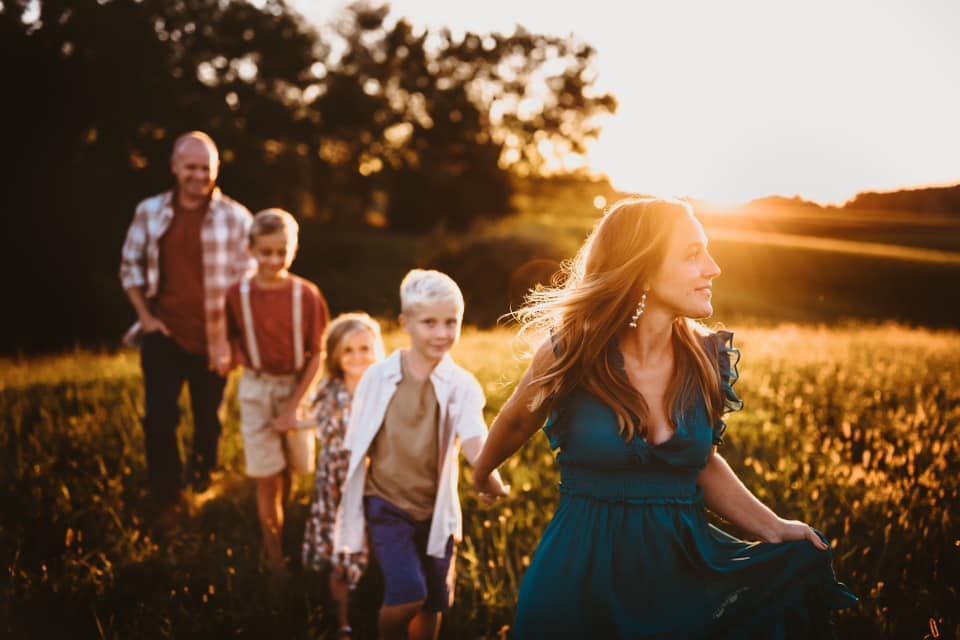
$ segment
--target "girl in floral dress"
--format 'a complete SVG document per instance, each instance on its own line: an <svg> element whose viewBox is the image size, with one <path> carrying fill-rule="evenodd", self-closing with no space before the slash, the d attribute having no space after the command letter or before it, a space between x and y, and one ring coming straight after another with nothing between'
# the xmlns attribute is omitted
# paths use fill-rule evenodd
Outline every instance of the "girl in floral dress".
<svg viewBox="0 0 960 640"><path fill-rule="evenodd" d="M367 565L367 550L349 554L333 553L333 529L342 486L349 462L349 451L343 448L343 439L348 424L352 394L367 368L385 356L379 324L365 313L347 313L334 318L327 331L325 340L326 362L326 376L319 386L313 404L317 423L320 449L316 470L316 495L307 521L302 553L304 569L315 571L330 571L330 593L336 602L339 628L338 637L350 637L351 633L348 617L349 595L355 588Z"/></svg>

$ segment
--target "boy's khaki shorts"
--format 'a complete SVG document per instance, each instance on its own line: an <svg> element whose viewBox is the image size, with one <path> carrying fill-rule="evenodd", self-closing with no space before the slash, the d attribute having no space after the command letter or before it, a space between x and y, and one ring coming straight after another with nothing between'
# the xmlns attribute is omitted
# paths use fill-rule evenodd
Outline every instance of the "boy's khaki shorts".
<svg viewBox="0 0 960 640"><path fill-rule="evenodd" d="M273 430L268 424L276 416L295 389L298 382L296 376L280 376L255 372L247 370L239 382L238 396L247 475L256 478L272 476L288 468L297 473L313 473L315 466L315 431L311 429L292 429L283 433Z"/></svg>

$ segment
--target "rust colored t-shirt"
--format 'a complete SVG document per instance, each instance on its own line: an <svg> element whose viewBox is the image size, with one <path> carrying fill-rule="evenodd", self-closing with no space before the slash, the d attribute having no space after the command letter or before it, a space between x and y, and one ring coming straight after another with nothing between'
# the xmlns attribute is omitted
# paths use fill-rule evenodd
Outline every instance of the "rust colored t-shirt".
<svg viewBox="0 0 960 640"><path fill-rule="evenodd" d="M179 205L175 194L173 200L174 214L168 229L159 241L159 289L152 305L154 315L164 323L170 331L173 339L187 352L198 355L207 355L203 252L201 230L208 208L208 203L196 209L183 208Z"/></svg>
<svg viewBox="0 0 960 640"><path fill-rule="evenodd" d="M285 285L275 288L265 288L257 284L256 278L250 280L250 301L258 350L260 355L262 372L278 375L296 374L293 338L293 279L299 280L302 288L302 298L304 363L322 349L322 336L329 319L329 311L324 297L318 288L308 281L291 274ZM241 364L250 368L252 364L247 348L239 282L227 291L228 336L239 354Z"/></svg>

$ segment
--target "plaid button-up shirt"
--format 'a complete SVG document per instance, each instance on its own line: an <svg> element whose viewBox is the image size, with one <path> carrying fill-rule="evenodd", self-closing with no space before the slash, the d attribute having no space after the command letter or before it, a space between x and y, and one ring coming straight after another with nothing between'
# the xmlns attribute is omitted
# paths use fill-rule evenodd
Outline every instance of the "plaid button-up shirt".
<svg viewBox="0 0 960 640"><path fill-rule="evenodd" d="M228 288L255 268L255 263L247 252L248 236L252 218L248 209L225 195L217 188L212 194L208 210L202 223L201 236L203 257L206 327L208 349L212 357L215 347L226 344L225 295ZM123 288L142 287L147 301L157 295L160 283L159 256L159 241L170 226L174 214L172 190L143 200L138 206L122 249L120 271L120 278ZM128 331L125 341L129 341L139 333L139 322Z"/></svg>

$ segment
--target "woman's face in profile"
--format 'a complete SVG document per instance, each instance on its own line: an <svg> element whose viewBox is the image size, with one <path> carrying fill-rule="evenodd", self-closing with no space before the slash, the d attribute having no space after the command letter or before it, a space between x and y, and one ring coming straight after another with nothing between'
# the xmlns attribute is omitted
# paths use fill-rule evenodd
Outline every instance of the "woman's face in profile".
<svg viewBox="0 0 960 640"><path fill-rule="evenodd" d="M708 239L699 221L691 215L684 215L676 222L663 263L650 283L647 305L649 310L653 305L674 315L698 319L710 317L713 313L712 298L712 281L722 272L708 250Z"/></svg>

